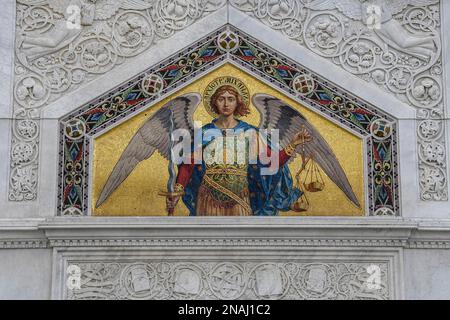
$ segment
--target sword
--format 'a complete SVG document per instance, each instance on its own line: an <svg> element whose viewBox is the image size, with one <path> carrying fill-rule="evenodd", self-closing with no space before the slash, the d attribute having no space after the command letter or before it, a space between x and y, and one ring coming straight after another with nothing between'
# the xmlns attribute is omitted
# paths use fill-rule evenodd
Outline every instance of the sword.
<svg viewBox="0 0 450 320"><path fill-rule="evenodd" d="M174 157L173 152L174 142L172 136L174 128L173 110L170 110L170 119L169 132L170 142L169 149L170 147L169 160L168 166L169 178L167 184L167 191L161 191L157 194L167 197L170 201L172 197L184 195L184 192L177 191L179 192L175 192L176 174L175 165L173 161ZM174 208L167 208L168 216L173 216Z"/></svg>

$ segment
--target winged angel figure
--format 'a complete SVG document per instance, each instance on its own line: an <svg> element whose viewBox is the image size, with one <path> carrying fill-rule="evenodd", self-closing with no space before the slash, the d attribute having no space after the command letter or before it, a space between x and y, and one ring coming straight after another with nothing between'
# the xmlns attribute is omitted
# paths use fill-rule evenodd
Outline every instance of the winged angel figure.
<svg viewBox="0 0 450 320"><path fill-rule="evenodd" d="M197 149L191 143L187 161L179 165L174 187L174 191L181 191L181 195L167 198L167 210L173 209L181 197L191 216L241 216L260 215L264 216L277 215L278 211L288 211L303 192L293 186L293 181L287 164L299 151L314 159L327 175L345 194L352 203L359 207L359 203L343 170L330 147L315 128L295 109L275 97L265 94L255 94L251 100L261 115L259 129L239 119L249 113L249 97L245 98L237 86L226 84L217 87L204 104L207 110L215 119L201 128L202 137ZM99 207L129 175L139 162L149 158L157 151L168 160L172 159L170 129L185 129L192 137L195 133L193 115L202 98L198 93L190 93L175 98L166 104L144 123L130 141L114 168L103 188L96 204ZM271 143L269 139L263 141L260 134L265 129L279 129L279 144ZM225 145L231 140L242 140L250 130L257 132L258 139L246 139L244 144L237 143L231 154ZM264 174L263 169L270 165L263 157L278 155L278 166L274 173ZM251 150L256 150L257 160L252 165L250 159ZM201 156L198 162L193 161L199 150ZM219 154L230 158L220 162ZM215 131L214 135L205 133Z"/></svg>
<svg viewBox="0 0 450 320"><path fill-rule="evenodd" d="M408 5L419 6L426 6L439 3L439 0L348 0L310 0L306 7L313 10L330 10L337 9L346 16L354 20L359 20L373 27L373 31L388 45L398 50L409 54L424 60L429 60L437 51L436 41L438 41L437 37L423 36L416 35L408 32L397 20L393 19L393 15L397 14L404 10Z"/></svg>
<svg viewBox="0 0 450 320"><path fill-rule="evenodd" d="M112 17L119 9L142 10L150 8L153 4L155 0L52 0L18 0L18 2L28 5L39 5L47 3L56 12L63 15L63 18L54 21L54 26L50 30L43 34L35 35L22 35L19 45L29 62L48 54L54 53L72 42L81 34L84 26L92 25L94 20L106 20ZM79 15L79 20L80 24L77 26L68 25L68 21L77 22L77 15Z"/></svg>

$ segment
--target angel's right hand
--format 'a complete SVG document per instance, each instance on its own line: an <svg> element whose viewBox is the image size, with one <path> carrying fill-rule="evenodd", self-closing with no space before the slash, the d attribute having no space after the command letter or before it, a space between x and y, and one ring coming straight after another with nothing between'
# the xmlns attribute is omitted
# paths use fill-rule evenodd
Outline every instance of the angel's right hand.
<svg viewBox="0 0 450 320"><path fill-rule="evenodd" d="M173 210L176 206L180 198L180 196L170 197L166 197L166 206L168 211L169 211Z"/></svg>
<svg viewBox="0 0 450 320"><path fill-rule="evenodd" d="M307 129L303 128L302 128L295 136L292 142L295 146L309 142L312 140L312 136L310 132Z"/></svg>

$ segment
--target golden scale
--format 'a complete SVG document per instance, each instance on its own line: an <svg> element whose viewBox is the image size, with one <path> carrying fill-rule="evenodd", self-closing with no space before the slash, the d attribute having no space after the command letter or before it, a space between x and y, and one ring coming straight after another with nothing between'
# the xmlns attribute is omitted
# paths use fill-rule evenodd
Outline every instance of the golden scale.
<svg viewBox="0 0 450 320"><path fill-rule="evenodd" d="M308 141L303 138L300 144L301 148L300 156L301 158L302 164L299 171L295 175L296 182L296 186L302 193L301 197L292 205L291 209L296 212L304 212L308 210L310 205L305 191L312 192L319 192L323 190L325 186L325 183L323 177L317 164L314 160L314 156L306 157L305 149L305 145Z"/></svg>

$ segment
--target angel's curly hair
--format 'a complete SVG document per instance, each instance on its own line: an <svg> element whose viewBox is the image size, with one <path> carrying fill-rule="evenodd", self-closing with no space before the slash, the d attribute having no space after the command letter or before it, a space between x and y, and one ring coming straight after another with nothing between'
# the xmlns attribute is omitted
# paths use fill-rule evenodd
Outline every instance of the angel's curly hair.
<svg viewBox="0 0 450 320"><path fill-rule="evenodd" d="M214 92L214 93L211 98L211 108L214 113L219 114L218 107L217 109L216 103L219 96L225 92L227 92L235 96L237 102L237 106L233 114L236 116L245 116L249 114L250 110L248 106L244 103L242 98L238 91L232 86L230 85L224 85L220 87Z"/></svg>

